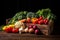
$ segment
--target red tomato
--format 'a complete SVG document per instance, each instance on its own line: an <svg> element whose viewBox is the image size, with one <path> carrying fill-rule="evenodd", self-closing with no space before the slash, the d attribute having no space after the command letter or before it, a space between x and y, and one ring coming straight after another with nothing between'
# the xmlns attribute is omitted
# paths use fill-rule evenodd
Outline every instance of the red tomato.
<svg viewBox="0 0 60 40"><path fill-rule="evenodd" d="M42 20L44 18L41 16L40 15L39 20Z"/></svg>
<svg viewBox="0 0 60 40"><path fill-rule="evenodd" d="M9 27L5 29L6 32L11 33L13 28L11 27Z"/></svg>
<svg viewBox="0 0 60 40"><path fill-rule="evenodd" d="M43 24L44 22L45 21L42 20L38 21L38 24Z"/></svg>
<svg viewBox="0 0 60 40"><path fill-rule="evenodd" d="M48 21L48 19L44 19L44 24L48 24L49 19Z"/></svg>
<svg viewBox="0 0 60 40"><path fill-rule="evenodd" d="M18 33L19 29L17 28L13 28L12 31L14 33Z"/></svg>

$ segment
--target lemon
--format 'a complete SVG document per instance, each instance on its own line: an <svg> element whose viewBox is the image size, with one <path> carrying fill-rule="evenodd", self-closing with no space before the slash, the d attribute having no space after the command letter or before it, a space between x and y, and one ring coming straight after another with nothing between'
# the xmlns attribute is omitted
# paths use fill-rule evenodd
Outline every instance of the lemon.
<svg viewBox="0 0 60 40"><path fill-rule="evenodd" d="M5 26L1 29L5 30L7 27L8 26Z"/></svg>

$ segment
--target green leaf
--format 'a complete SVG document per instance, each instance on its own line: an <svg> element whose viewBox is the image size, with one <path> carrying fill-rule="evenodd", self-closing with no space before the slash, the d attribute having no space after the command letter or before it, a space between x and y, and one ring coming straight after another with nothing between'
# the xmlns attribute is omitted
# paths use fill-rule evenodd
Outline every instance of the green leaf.
<svg viewBox="0 0 60 40"><path fill-rule="evenodd" d="M6 25L1 25L0 27L0 31L4 31L3 30L2 28Z"/></svg>

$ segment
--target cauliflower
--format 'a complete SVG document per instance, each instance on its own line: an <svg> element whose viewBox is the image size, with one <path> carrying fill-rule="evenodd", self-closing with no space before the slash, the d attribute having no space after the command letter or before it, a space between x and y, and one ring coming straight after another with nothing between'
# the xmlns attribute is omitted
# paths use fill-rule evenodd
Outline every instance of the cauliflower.
<svg viewBox="0 0 60 40"><path fill-rule="evenodd" d="M15 28L21 28L21 27L25 28L25 26L23 22L19 21L18 20L15 24Z"/></svg>

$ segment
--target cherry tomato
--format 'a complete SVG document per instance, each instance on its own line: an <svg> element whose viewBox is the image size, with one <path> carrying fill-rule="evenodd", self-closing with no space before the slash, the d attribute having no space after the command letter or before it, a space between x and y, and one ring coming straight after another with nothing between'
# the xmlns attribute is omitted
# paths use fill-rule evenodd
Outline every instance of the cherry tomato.
<svg viewBox="0 0 60 40"><path fill-rule="evenodd" d="M13 28L11 27L9 27L5 29L6 32L11 33Z"/></svg>
<svg viewBox="0 0 60 40"><path fill-rule="evenodd" d="M18 28L13 28L12 31L14 33L18 33L19 28L18 30Z"/></svg>

